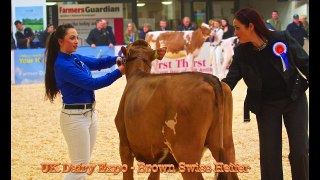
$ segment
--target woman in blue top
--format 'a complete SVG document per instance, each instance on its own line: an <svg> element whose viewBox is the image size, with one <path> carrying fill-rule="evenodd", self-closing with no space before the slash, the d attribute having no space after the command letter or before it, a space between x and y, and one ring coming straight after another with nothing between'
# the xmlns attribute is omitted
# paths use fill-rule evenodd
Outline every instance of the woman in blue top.
<svg viewBox="0 0 320 180"><path fill-rule="evenodd" d="M75 28L70 24L65 24L59 26L55 32L50 36L45 53L46 57L45 88L46 92L46 96L52 103L59 92L62 96L63 104L60 117L60 126L67 143L72 165L81 164L89 164L92 151L96 140L97 130L97 122L94 107L95 103L94 90L96 90L110 85L125 73L125 69L122 64L116 70L101 77L96 78L92 78L90 70L98 70L111 67L118 61L122 61L121 57L114 56L110 56L102 58L92 58L72 53L77 51L78 43L78 34ZM86 173L67 173L64 179L86 179Z"/></svg>

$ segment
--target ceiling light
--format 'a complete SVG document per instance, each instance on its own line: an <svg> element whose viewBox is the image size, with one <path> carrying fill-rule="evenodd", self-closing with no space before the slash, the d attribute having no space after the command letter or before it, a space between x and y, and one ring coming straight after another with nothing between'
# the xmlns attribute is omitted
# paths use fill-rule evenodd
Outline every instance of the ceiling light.
<svg viewBox="0 0 320 180"><path fill-rule="evenodd" d="M164 5L168 5L172 4L172 1L162 1L161 3Z"/></svg>
<svg viewBox="0 0 320 180"><path fill-rule="evenodd" d="M137 3L138 8L139 7L141 7L145 6L145 3Z"/></svg>
<svg viewBox="0 0 320 180"><path fill-rule="evenodd" d="M46 2L47 7L48 6L52 6L58 4L55 2Z"/></svg>

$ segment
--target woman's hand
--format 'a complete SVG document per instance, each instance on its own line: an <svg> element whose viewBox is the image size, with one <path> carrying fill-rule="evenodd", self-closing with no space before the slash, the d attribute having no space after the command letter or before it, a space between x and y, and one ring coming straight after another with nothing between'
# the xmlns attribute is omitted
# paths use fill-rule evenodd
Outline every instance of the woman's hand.
<svg viewBox="0 0 320 180"><path fill-rule="evenodd" d="M118 67L118 68L122 75L126 74L125 73L125 66L123 64Z"/></svg>
<svg viewBox="0 0 320 180"><path fill-rule="evenodd" d="M122 65L123 64L122 59L122 57L118 56L116 59L116 63L118 67Z"/></svg>

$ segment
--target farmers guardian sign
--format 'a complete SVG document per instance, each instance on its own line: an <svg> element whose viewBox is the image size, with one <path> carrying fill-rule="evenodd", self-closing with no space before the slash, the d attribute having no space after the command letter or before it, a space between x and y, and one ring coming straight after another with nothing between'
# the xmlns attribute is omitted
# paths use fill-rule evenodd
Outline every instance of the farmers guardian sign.
<svg viewBox="0 0 320 180"><path fill-rule="evenodd" d="M123 16L123 7L121 3L117 3L113 4L89 4L69 5L58 5L58 18L61 19L74 19L95 18L118 18Z"/></svg>

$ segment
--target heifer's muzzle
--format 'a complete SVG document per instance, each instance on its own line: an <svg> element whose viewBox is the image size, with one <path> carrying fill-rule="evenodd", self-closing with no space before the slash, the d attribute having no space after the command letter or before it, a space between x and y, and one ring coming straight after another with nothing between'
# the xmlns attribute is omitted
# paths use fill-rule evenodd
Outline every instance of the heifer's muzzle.
<svg viewBox="0 0 320 180"><path fill-rule="evenodd" d="M150 69L152 67L149 65L145 59L141 58L137 58L131 59L133 58L129 59L126 59L126 58L122 56L122 61L118 61L116 62L118 66L122 65L123 63L123 65L130 61L138 60L142 60Z"/></svg>

